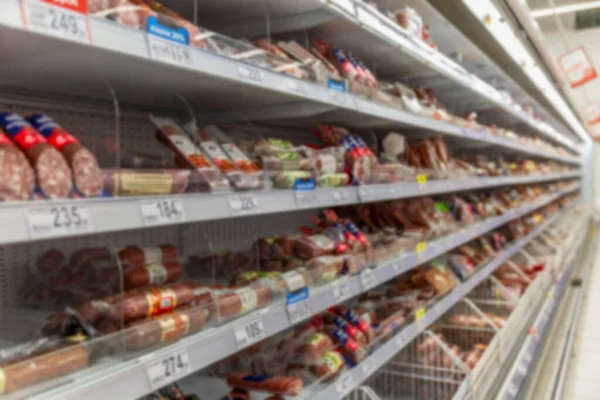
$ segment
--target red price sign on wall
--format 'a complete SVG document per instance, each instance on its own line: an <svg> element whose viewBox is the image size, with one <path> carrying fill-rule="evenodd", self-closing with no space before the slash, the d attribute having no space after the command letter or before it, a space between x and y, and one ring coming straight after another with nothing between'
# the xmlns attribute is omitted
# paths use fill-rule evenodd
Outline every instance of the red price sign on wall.
<svg viewBox="0 0 600 400"><path fill-rule="evenodd" d="M596 71L587 53L583 47L579 47L559 57L559 63L566 77L572 88L576 88L594 79L598 76Z"/></svg>
<svg viewBox="0 0 600 400"><path fill-rule="evenodd" d="M70 40L87 43L91 43L89 25L87 15L88 11L87 0L21 0L24 26L28 29L37 32Z"/></svg>
<svg viewBox="0 0 600 400"><path fill-rule="evenodd" d="M600 140L600 102L595 102L587 105L582 109L582 114L588 128L594 140Z"/></svg>

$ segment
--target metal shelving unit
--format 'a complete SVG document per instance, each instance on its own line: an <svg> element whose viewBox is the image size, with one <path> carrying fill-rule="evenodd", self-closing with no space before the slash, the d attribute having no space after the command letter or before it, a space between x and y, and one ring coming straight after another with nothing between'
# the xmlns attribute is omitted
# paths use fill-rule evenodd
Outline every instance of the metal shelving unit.
<svg viewBox="0 0 600 400"><path fill-rule="evenodd" d="M97 400L113 397L136 399L159 388L148 371L172 355L185 354L189 363L181 374L160 381L161 385L183 378L329 308L361 294L482 235L508 224L584 187L581 183L583 162L581 145L566 134L568 129L547 108L541 113L548 123L541 124L518 107L508 102L497 89L447 56L414 39L389 18L359 0L312 0L298 1L229 0L206 2L163 2L184 15L203 13L208 20L230 7L239 7L245 18L223 31L234 36L260 36L269 25L267 34L309 31L348 47L384 77L395 78L404 73L437 89L443 102L464 101L465 107L486 114L486 123L505 124L516 132L537 135L568 150L569 156L540 149L512 139L443 122L246 63L241 58L229 57L190 47L183 49L190 58L184 63L160 60L151 52L148 33L122 26L102 17L84 14L77 18L84 32L75 39L26 22L32 7L60 8L39 0L0 0L0 45L5 63L0 63L0 95L3 106L17 104L10 95L23 90L23 98L39 98L37 106L65 100L60 112L85 97L113 120L117 141L131 133L131 143L143 145L148 126L125 129L120 124L128 108L150 112L181 116L182 103L199 123L264 122L276 126L311 128L325 121L364 131L404 129L423 136L442 135L451 142L498 153L555 161L578 167L575 172L541 175L448 179L322 189L302 193L292 190L281 190L179 195L19 202L0 204L0 306L15 300L8 297L23 280L21 261L64 240L73 249L125 242L152 245L170 240L185 248L185 258L192 254L196 231L201 231L210 247L229 233L224 228L208 240L207 222L223 224L236 233L242 228L239 217L265 216L265 222L254 221L259 237L270 223L275 228L283 215L339 206L565 180L578 181L536 201L419 245L354 275L345 276L329 284L312 288L304 304L308 312L301 319L293 318L285 298L227 323L189 335L162 347L122 357L106 357L100 363L64 377L1 397L7 400ZM306 390L301 398L340 399L351 392L511 257L560 218L566 210L561 210L504 250L361 363L318 392ZM454 27L452 36L478 60L506 80L522 100L537 101ZM53 210L74 209L85 223L67 228L48 229ZM566 271L543 306L534 326L541 333L565 285ZM537 344L535 338L529 338L503 390L509 392L520 383L521 365ZM178 210L178 218L156 219L147 210L165 202ZM424 8L431 18L446 21L426 0L406 0ZM260 326L258 337L240 340L240 333L250 326ZM238 204L249 199L252 207L241 210ZM33 105L24 100L17 112ZM387 5L394 6L397 0L381 0ZM80 117L92 120L93 113Z"/></svg>

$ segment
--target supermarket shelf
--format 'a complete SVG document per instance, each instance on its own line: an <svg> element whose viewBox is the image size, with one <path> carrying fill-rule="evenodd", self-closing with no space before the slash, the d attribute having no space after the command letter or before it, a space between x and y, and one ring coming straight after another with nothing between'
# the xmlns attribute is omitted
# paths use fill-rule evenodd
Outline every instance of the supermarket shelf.
<svg viewBox="0 0 600 400"><path fill-rule="evenodd" d="M342 374L335 383L315 392L305 393L304 398L318 400L340 399L364 382L376 371L387 363L400 351L428 327L449 310L499 267L529 242L540 234L560 217L563 213L557 213L545 221L526 236L510 246L495 259L477 271L467 280L458 286L439 302L427 310L423 317L409 324L391 339L358 365Z"/></svg>
<svg viewBox="0 0 600 400"><path fill-rule="evenodd" d="M0 230L0 245L39 239L56 238L142 228L146 226L187 223L230 218L247 215L257 215L282 212L290 212L302 209L325 208L334 206L420 196L502 186L546 182L563 179L580 177L580 172L535 176L476 178L432 181L422 184L410 182L329 189L318 189L313 192L297 192L290 190L278 190L258 192L241 192L225 194L194 194L124 198L108 198L35 202L6 203L0 206L0 223L5 229ZM69 208L77 206L79 213L86 215L88 223L84 226L74 226L70 229L56 229L52 227L42 230L35 230L33 226L39 219L32 220L31 213L38 210L45 216L46 227L52 222L50 209ZM147 207L155 209L157 204L164 201L177 203L177 208L183 211L183 215L171 219L167 218L156 222L148 219ZM243 211L239 208L242 199L252 199L253 207Z"/></svg>
<svg viewBox="0 0 600 400"><path fill-rule="evenodd" d="M150 353L125 361L110 361L69 377L70 382L57 388L47 390L42 395L34 396L36 388L32 388L32 393L25 392L6 397L7 400L26 398L30 400L72 400L84 398L88 400L104 399L112 393L118 393L124 398L137 398L152 391L146 369L174 353L185 352L189 355L189 374L197 371L252 344L252 341L247 341L244 346L238 346L236 331L258 321L262 324L263 337L269 337L292 326L285 302L280 302L219 327L207 330ZM444 253L451 249L499 227L512 220L532 212L580 188L578 183L547 197L536 203L512 210L499 217L492 218L419 247L419 251L410 251L386 262L358 276L342 278L328 285L311 290L308 305L311 315L321 312L334 305L338 304ZM501 253L497 259L476 273L443 301L444 307L450 307L449 302L455 303L502 262L511 256L529 240L537 235L545 227L557 218L559 214L550 218L528 236ZM442 311L441 304L418 322L420 327L425 322L432 322ZM394 353L378 350L372 357L381 362L385 356ZM409 339L404 330L401 337L404 344L408 343ZM184 376L177 376L172 379L179 379ZM355 382L359 382L357 375Z"/></svg>
<svg viewBox="0 0 600 400"><path fill-rule="evenodd" d="M194 110L228 109L236 111L205 115L211 122L285 119L314 117L354 128L390 129L404 127L428 131L487 144L536 157L576 164L581 163L577 156L563 156L526 146L516 141L467 129L393 108L362 98L333 90L202 50L190 48L191 66L176 65L151 59L145 32L130 29L100 18L88 17L91 45L28 30L24 27L18 0L0 0L0 43L6 58L12 61L0 65L0 86L15 87L50 93L62 93L66 96L98 97L107 100L114 92L122 103L132 103L176 111L181 109L180 95L186 99ZM56 50L52 56L31 58L30 54L43 54L49 46ZM477 87L467 75L465 83L468 87ZM50 71L54 79L46 79ZM101 75L89 71L102 71Z"/></svg>
<svg viewBox="0 0 600 400"><path fill-rule="evenodd" d="M379 76L386 77L397 77L399 70L409 77L434 77L429 80L425 79L427 86L439 89L436 93L444 102L452 107L458 103L466 105L463 110L476 110L495 113L496 123L501 126L500 120L512 126L523 125L529 129L567 147L573 151L579 152L577 145L570 139L562 135L549 126L542 126L521 109L507 102L496 89L468 71L450 58L415 39L382 13L362 1L346 0L307 1L301 8L293 0L289 0L257 4L251 1L225 0L216 3L205 3L200 6L201 22L214 29L219 29L235 37L255 37L267 34L265 13L269 14L269 32L274 33L308 29L318 37L331 40L339 47L349 49L357 56L376 68ZM494 75L504 82L509 81L523 93L529 103L535 100L490 60L457 29L453 29L453 42L461 47L461 51L475 53L484 61L477 60L478 70L484 64L493 64ZM426 21L431 27L436 23L447 31L451 29L445 19L425 0L409 1L424 16ZM192 15L191 6L180 5L179 2L167 0L167 4L186 15ZM408 2L391 0L381 4L395 10ZM243 19L236 15L235 20L228 20L228 9L240 10ZM562 130L567 129L548 113L544 113Z"/></svg>
<svg viewBox="0 0 600 400"><path fill-rule="evenodd" d="M496 394L495 400L513 400L517 399L524 383L540 351L548 327L566 289L572 272L576 267L575 262L577 259L578 252L587 235L582 235L580 242L569 255L570 260L564 264L568 266L557 279L555 284L548 291L546 298L531 327L530 331L522 345L500 390Z"/></svg>

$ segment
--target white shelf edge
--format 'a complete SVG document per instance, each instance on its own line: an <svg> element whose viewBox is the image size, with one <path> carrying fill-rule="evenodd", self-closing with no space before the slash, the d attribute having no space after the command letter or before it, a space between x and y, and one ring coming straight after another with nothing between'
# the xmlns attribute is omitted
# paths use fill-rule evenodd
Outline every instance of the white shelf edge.
<svg viewBox="0 0 600 400"><path fill-rule="evenodd" d="M545 182L580 177L580 171L567 173L533 176L468 178L452 180L432 180L424 184L413 182L404 182L357 187L353 186L328 189L317 189L313 201L299 208L293 190L278 190L250 192L236 192L224 194L184 194L180 195L108 198L32 202L7 203L0 205L0 223L5 229L0 230L0 245L36 240L52 239L141 228L145 227L140 206L141 202L180 199L186 218L175 223L191 223L212 220L233 218L239 215L232 215L229 199L235 197L253 195L259 206L251 215L262 215L281 212L291 212L302 209L323 208L352 204L430 195L436 194L502 186ZM90 229L86 231L63 232L42 237L32 237L28 229L27 220L27 210L40 207L69 206L74 205L87 209L89 215Z"/></svg>
<svg viewBox="0 0 600 400"><path fill-rule="evenodd" d="M323 400L340 399L345 395L358 387L361 383L365 381L376 371L387 363L407 345L471 291L497 268L510 258L529 242L540 234L563 214L562 210L545 221L526 236L510 246L502 252L500 256L478 270L470 277L454 289L440 301L428 309L422 318L407 325L397 334L355 367L342 373L349 376L353 384L340 394L335 383L324 388L303 398L315 400ZM343 374L338 380L344 379ZM366 371L365 365L368 365L368 370Z"/></svg>
<svg viewBox="0 0 600 400"><path fill-rule="evenodd" d="M394 108L353 95L340 93L317 84L304 82L303 90L294 90L298 85L299 80L273 71L254 66L248 67L258 69L263 80L256 81L241 77L238 68L240 62L214 53L192 48L190 53L196 67L183 67L152 60L147 49L145 32L131 29L101 18L90 16L89 21L93 44L89 45L48 36L63 43L71 43L75 46L102 49L112 52L112 57L131 56L144 60L150 66L157 69L156 73L168 80L168 74L176 74L183 69L193 71L211 78L221 79L238 83L244 87L253 88L267 92L275 92L289 97L290 101L299 100L315 102L356 112L367 116L381 118L385 120L432 130L444 134L463 137L503 147L526 154L568 163L580 164L578 156L561 156L512 140L474 131ZM8 12L0 16L0 25L12 29L18 29L28 32L23 26L19 12L18 0L0 0L1 7L7 7ZM266 107L269 111L273 107Z"/></svg>
<svg viewBox="0 0 600 400"><path fill-rule="evenodd" d="M108 394L118 392L124 398L136 398L151 392L146 370L149 365L174 352L182 350L188 352L190 363L190 373L200 370L213 363L239 351L235 337L235 330L253 321L260 319L264 327L265 337L271 336L292 326L289 321L285 302L282 301L216 328L212 328L190 336L150 353L125 361L116 360L92 367L92 372L83 371L80 375L76 374L68 377L71 382L36 396L25 392L28 400L74 400L84 398L88 400L105 399ZM575 184L536 203L510 211L499 217L492 218L430 243L422 254L413 251L383 263L373 270L374 286L379 285L402 273L411 269L483 234L499 227L510 221L530 213L578 189L581 185ZM360 276L342 277L331 284L312 289L308 303L312 316L338 303L333 293L334 286L348 285L350 299L364 292ZM490 270L491 264L475 273L471 279L458 287L465 289L477 279L482 280ZM516 250L503 251L500 257L493 261L503 260ZM5 399L9 400L21 399L23 394L17 393ZM558 217L558 213L541 226L545 226ZM456 296L456 290L445 298ZM428 313L425 318L430 318L432 313ZM542 228L538 227L536 233Z"/></svg>

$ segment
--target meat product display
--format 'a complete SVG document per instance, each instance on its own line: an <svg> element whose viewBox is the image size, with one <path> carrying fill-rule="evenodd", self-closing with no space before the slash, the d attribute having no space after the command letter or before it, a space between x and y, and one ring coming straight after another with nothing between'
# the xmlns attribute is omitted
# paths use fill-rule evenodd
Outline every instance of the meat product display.
<svg viewBox="0 0 600 400"><path fill-rule="evenodd" d="M34 114L27 117L27 119L36 130L44 136L49 143L62 153L69 164L77 190L86 197L95 197L101 194L102 188L102 181L99 167L96 158L93 153L81 144L80 141L60 126L53 120L49 117L43 114Z"/></svg>
<svg viewBox="0 0 600 400"><path fill-rule="evenodd" d="M266 375L241 373L230 373L227 378L227 384L232 387L253 390L263 391L279 395L288 396L296 396L300 394L303 388L303 384L301 379L288 377L281 377Z"/></svg>
<svg viewBox="0 0 600 400"><path fill-rule="evenodd" d="M11 112L0 113L0 127L4 129L17 146L22 150L27 157L35 173L37 186L41 191L44 196L50 199L63 199L69 197L72 191L72 176L70 168L62 154L57 150L38 132L20 116Z"/></svg>
<svg viewBox="0 0 600 400"><path fill-rule="evenodd" d="M317 377L321 379L325 378L325 382L336 378L341 371L345 365L345 362L342 354L337 351L329 351L324 354L319 363L315 365L310 367L311 372Z"/></svg>
<svg viewBox="0 0 600 400"><path fill-rule="evenodd" d="M172 283L178 280L183 275L183 268L180 263L173 261L175 262L154 263L150 263L143 266L133 267L127 268L124 274L124 279L126 288L131 289L131 288L144 287L150 285L159 285L167 283Z"/></svg>
<svg viewBox="0 0 600 400"><path fill-rule="evenodd" d="M0 164L2 167L0 170L0 200L5 201L19 201L31 199L33 193L35 182L35 176L29 163L23 154L11 141L0 127Z"/></svg>
<svg viewBox="0 0 600 400"><path fill-rule="evenodd" d="M195 191L195 185L194 176L190 170L167 169L159 170L110 169L102 169L101 174L102 184L105 192L110 195L115 196L137 196L156 195L179 194L189 191Z"/></svg>
<svg viewBox="0 0 600 400"><path fill-rule="evenodd" d="M311 365L317 363L320 358L328 351L333 349L333 342L328 335L321 333L314 333L306 338L301 346L298 347L297 352L303 363Z"/></svg>
<svg viewBox="0 0 600 400"><path fill-rule="evenodd" d="M118 252L119 258L124 265L129 266L143 266L149 263L156 263L177 262L178 253L177 252L177 248L173 245L158 245L160 246L150 247L128 246Z"/></svg>
<svg viewBox="0 0 600 400"><path fill-rule="evenodd" d="M271 291L269 287L264 285L254 285L250 287L234 290L227 289L223 290L223 293L217 294L217 304L219 316L223 318L227 318L245 312L251 311L268 303L271 298Z"/></svg>

